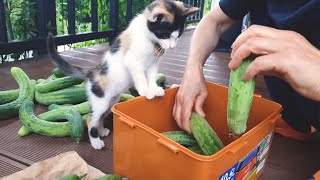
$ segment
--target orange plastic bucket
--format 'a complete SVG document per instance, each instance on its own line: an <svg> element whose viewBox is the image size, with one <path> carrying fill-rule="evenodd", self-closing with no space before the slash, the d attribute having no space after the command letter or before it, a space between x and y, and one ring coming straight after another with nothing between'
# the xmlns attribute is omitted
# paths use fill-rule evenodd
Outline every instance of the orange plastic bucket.
<svg viewBox="0 0 320 180"><path fill-rule="evenodd" d="M208 96L204 106L207 120L226 146L222 150L211 156L205 156L199 155L161 135L161 132L177 130L180 130L172 116L172 111L177 88L166 90L166 96L150 100L140 97L115 105L112 110L114 113L114 139L113 143L114 161L114 173L122 175L132 180L209 180L218 179L222 180L237 179L255 179L263 172L272 142L273 134L276 122L280 118L280 114L282 107L277 103L258 97L254 97L251 111L249 116L247 132L239 138L235 140L229 136L229 131L227 125L227 97L228 89L227 87L207 82Z"/></svg>

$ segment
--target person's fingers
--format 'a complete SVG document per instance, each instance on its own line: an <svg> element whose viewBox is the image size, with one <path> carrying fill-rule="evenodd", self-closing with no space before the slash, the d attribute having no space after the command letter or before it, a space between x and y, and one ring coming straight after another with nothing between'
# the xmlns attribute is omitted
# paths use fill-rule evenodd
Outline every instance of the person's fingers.
<svg viewBox="0 0 320 180"><path fill-rule="evenodd" d="M250 63L245 72L242 79L245 81L251 80L252 78L258 74L264 73L262 74L264 74L280 76L285 73L284 67L283 64L285 63L286 59L283 59L281 54L280 53L276 53L274 54L266 55L257 57L255 60Z"/></svg>
<svg viewBox="0 0 320 180"><path fill-rule="evenodd" d="M207 95L207 93L204 93L200 95L196 98L195 105L195 111L200 115L204 117L205 117L205 114L203 110L203 105L206 99Z"/></svg>
<svg viewBox="0 0 320 180"><path fill-rule="evenodd" d="M252 54L260 55L264 55L274 53L283 49L289 46L286 42L280 42L277 40L264 38L256 37L250 39L241 46L235 51L231 60L228 66L229 66L230 69L235 69L239 67L243 60L247 57Z"/></svg>
<svg viewBox="0 0 320 180"><path fill-rule="evenodd" d="M233 50L236 50L244 43L249 39L253 37L259 37L271 39L279 39L282 34L279 30L269 27L258 25L253 25L248 28L248 29L244 31L239 35L231 46Z"/></svg>
<svg viewBox="0 0 320 180"><path fill-rule="evenodd" d="M191 133L190 128L190 123L189 121L191 114L194 103L194 99L189 98L185 98L189 100L185 101L181 108L181 116L180 114L181 119L182 129L183 129L189 133Z"/></svg>
<svg viewBox="0 0 320 180"><path fill-rule="evenodd" d="M177 125L181 128L182 128L181 119L181 115L180 117L181 113L181 102L179 94L177 94L175 101L173 113L174 113L174 118L176 121Z"/></svg>

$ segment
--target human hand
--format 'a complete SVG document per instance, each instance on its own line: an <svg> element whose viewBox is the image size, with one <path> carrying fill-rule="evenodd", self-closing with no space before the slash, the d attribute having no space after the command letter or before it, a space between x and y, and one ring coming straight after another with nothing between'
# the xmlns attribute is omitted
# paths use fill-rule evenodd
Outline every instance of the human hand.
<svg viewBox="0 0 320 180"><path fill-rule="evenodd" d="M245 81L252 79L255 75L260 74L276 76L288 82L297 92L306 97L315 100L320 100L320 51L311 44L301 35L293 31L281 30L257 25L253 25L241 34L235 41L232 46L231 60L229 64L229 69L234 69L238 68L244 58L245 58L251 54L261 55L254 60L248 67L243 77L244 82Z"/></svg>
<svg viewBox="0 0 320 180"><path fill-rule="evenodd" d="M208 94L205 82L205 78L204 78L202 66L187 66L182 82L176 96L173 111L173 115L179 127L187 132L191 133L190 128L190 124L189 120L193 109L193 107L198 114L205 116L203 109L203 104Z"/></svg>

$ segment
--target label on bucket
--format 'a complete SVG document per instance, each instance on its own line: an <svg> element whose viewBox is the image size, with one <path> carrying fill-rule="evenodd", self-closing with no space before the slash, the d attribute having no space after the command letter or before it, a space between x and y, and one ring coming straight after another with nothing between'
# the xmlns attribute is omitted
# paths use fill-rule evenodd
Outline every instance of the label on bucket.
<svg viewBox="0 0 320 180"><path fill-rule="evenodd" d="M272 138L273 132L272 130L255 148L254 148L242 159L220 176L219 180L247 180L256 179L256 176L263 167L264 167L265 163L265 158L268 153L270 149L270 143Z"/></svg>

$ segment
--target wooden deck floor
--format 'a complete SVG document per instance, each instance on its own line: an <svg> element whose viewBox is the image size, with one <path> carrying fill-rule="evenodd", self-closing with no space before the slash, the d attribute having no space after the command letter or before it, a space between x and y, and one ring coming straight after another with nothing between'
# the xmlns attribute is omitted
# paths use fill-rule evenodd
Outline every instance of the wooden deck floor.
<svg viewBox="0 0 320 180"><path fill-rule="evenodd" d="M22 138L18 137L16 133L21 126L21 124L16 117L12 119L0 122L0 177L18 171L27 167L36 162L70 150L75 150L91 165L101 170L106 173L112 172L112 136L105 137L106 148L99 151L94 150L86 140L79 145L75 145L70 138L50 138L35 134ZM299 180L310 178L316 171L320 169L320 139L316 138L310 142L298 142L276 135L275 136L271 150L271 154L267 163L266 170L261 179L270 180L295 179ZM180 83L184 70L188 54L190 40L193 30L185 32L178 44L177 48L167 51L161 61L160 72L166 74L167 78L167 86ZM39 58L0 65L0 90L17 88L17 85L10 74L10 68L14 66L21 67L32 79L46 78L50 75L50 71L55 67L45 56ZM205 65L204 70L206 80L228 86L229 72L227 65L230 59L228 53L214 52L210 56ZM80 67L89 68L94 67L100 60L104 52L108 48L108 44L102 44L70 51L62 52L62 54L69 62ZM269 98L264 82L260 76L257 83L256 93L261 94L264 98ZM47 110L39 106L37 109L37 113ZM112 128L112 124L107 124L108 127Z"/></svg>

